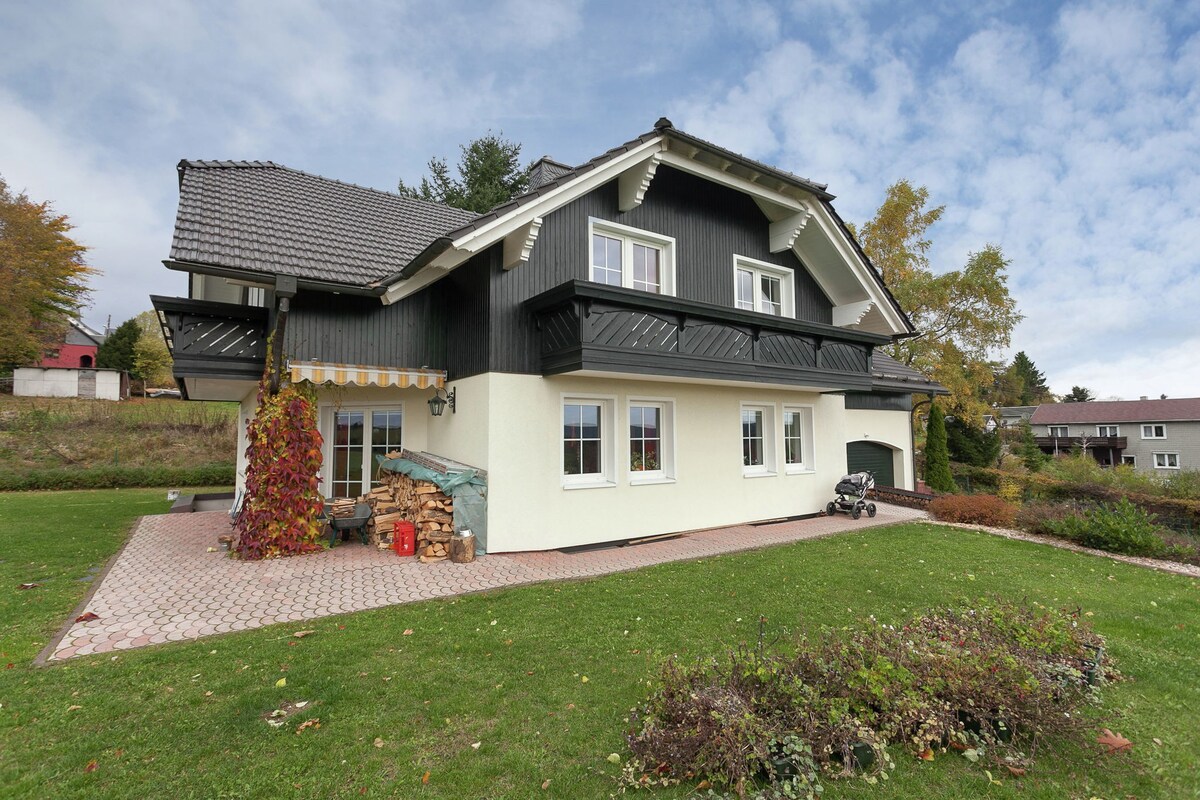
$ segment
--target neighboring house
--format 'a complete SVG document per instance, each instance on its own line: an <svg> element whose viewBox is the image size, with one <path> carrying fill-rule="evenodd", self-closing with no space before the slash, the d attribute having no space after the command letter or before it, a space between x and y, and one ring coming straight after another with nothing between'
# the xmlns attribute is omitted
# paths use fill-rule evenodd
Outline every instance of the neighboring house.
<svg viewBox="0 0 1200 800"><path fill-rule="evenodd" d="M98 348L104 341L105 336L77 320L71 319L63 343L47 352L37 366L55 368L80 368L89 369L95 367Z"/></svg>
<svg viewBox="0 0 1200 800"><path fill-rule="evenodd" d="M1013 428L1019 426L1022 422L1029 421L1032 417L1038 406L1016 406L1014 407L1000 407L998 410L998 423L1000 428Z"/></svg>
<svg viewBox="0 0 1200 800"><path fill-rule="evenodd" d="M122 370L55 367L24 367L15 369L13 375L13 394L17 396L62 397L89 399L121 400L129 397L128 376Z"/></svg>
<svg viewBox="0 0 1200 800"><path fill-rule="evenodd" d="M179 167L180 200L169 268L189 274L189 298L154 297L174 359L175 376L187 398L240 401L242 424L253 414L270 331L277 331L292 380L313 383L325 446L321 491L331 496L359 495L371 486L373 456L404 445L488 470L487 542L491 551L539 550L820 512L842 473L871 464L882 483L912 490L911 395L945 391L875 350L915 330L834 210L827 188L685 134L663 119L653 130L575 168L542 158L528 193L483 215L343 183L264 162L181 161ZM438 417L427 403L437 394L453 404Z"/></svg>
<svg viewBox="0 0 1200 800"><path fill-rule="evenodd" d="M1200 469L1200 398L1144 399L1134 401L1098 401L1039 405L1030 422L1039 447L1047 453L1064 452L1083 446L1103 465L1132 464L1138 471L1166 475L1183 468Z"/></svg>

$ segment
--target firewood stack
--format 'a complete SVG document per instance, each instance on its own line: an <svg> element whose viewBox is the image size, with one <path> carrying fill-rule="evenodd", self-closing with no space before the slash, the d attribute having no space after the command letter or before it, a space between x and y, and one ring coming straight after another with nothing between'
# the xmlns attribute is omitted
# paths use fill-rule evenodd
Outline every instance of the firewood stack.
<svg viewBox="0 0 1200 800"><path fill-rule="evenodd" d="M338 518L347 518L353 516L356 503L359 502L359 498L342 498L329 501L329 513L331 517Z"/></svg>
<svg viewBox="0 0 1200 800"><path fill-rule="evenodd" d="M381 471L380 478L384 486L390 489L401 518L414 522L416 527L416 554L423 563L444 560L449 557L449 544L454 535L453 514L453 501L431 482L417 481L406 475Z"/></svg>
<svg viewBox="0 0 1200 800"><path fill-rule="evenodd" d="M390 486L383 485L375 488L366 496L366 502L371 506L372 516L368 524L368 532L371 542L376 544L380 550L391 548L395 523L404 519Z"/></svg>

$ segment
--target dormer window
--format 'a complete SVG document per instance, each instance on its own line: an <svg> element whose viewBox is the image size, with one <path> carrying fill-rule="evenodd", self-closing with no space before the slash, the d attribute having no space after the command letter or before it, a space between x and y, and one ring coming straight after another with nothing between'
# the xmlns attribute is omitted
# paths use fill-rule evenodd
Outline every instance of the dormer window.
<svg viewBox="0 0 1200 800"><path fill-rule="evenodd" d="M674 238L597 219L591 219L591 246L589 279L594 282L658 294L675 295Z"/></svg>
<svg viewBox="0 0 1200 800"><path fill-rule="evenodd" d="M776 316L794 317L794 275L791 270L741 256L735 256L735 278L734 295L736 308Z"/></svg>

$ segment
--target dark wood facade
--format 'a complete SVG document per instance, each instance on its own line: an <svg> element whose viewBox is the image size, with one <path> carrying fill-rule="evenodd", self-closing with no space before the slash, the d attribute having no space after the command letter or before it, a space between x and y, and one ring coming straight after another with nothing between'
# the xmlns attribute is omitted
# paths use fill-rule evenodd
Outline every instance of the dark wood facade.
<svg viewBox="0 0 1200 800"><path fill-rule="evenodd" d="M623 213L618 208L618 185L614 180L546 215L528 262L506 271L502 264L503 243L495 244L420 292L386 306L375 297L301 290L291 301L283 353L292 360L446 369L450 381L490 371L530 374L550 374L581 369L813 385L869 393L872 349L889 338L832 326L832 303L793 252L770 253L768 219L747 195L664 165L659 168L640 206ZM675 239L675 296L666 296L590 284L590 219L607 221ZM734 256L748 257L794 273L794 320L734 309ZM645 325L657 326L659 338L643 335Z"/></svg>

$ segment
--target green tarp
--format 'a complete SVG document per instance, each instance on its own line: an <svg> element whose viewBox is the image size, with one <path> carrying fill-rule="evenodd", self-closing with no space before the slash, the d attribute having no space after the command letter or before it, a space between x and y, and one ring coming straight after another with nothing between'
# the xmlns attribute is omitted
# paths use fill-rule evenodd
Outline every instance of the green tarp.
<svg viewBox="0 0 1200 800"><path fill-rule="evenodd" d="M388 459L383 456L375 456L379 468L392 472L403 474L416 480L433 483L445 494L454 500L453 520L456 531L469 530L476 536L476 554L481 555L486 553L487 524L486 505L486 481L478 476L476 470L468 469L460 472L446 473L436 471L405 458Z"/></svg>

